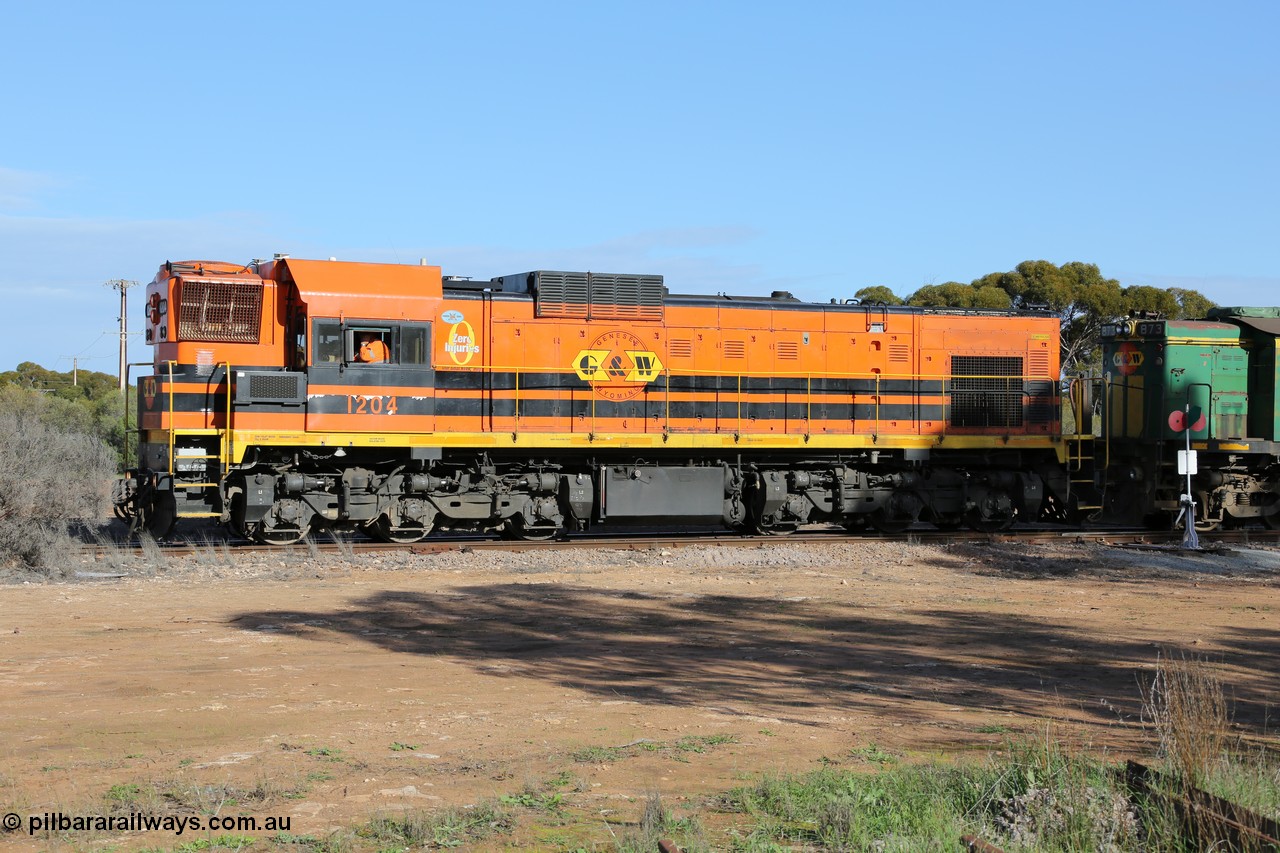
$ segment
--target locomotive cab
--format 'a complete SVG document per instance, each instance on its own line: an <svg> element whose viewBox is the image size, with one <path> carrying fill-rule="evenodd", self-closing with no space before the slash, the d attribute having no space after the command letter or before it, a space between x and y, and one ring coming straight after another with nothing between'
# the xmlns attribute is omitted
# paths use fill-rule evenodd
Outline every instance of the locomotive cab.
<svg viewBox="0 0 1280 853"><path fill-rule="evenodd" d="M397 455L369 449L390 432L430 434L434 412L431 328L441 295L439 267L377 266L378 275L362 275L371 265L277 259L243 266L199 261L166 263L146 289L144 338L153 348L152 373L139 379L139 463L117 490L117 511L162 536L181 517L217 517L245 530L279 521L291 539L306 532L302 518L371 522L369 506L386 508L343 489L335 478L324 479L305 504L278 497L283 485L269 470L296 459L299 447L316 460L345 455L344 468L393 464L432 457L432 449L402 448Z"/></svg>

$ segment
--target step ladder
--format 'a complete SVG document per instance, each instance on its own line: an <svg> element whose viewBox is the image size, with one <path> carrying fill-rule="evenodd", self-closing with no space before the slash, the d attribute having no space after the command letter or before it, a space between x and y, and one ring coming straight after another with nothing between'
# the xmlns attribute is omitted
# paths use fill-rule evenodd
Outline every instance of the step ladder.
<svg viewBox="0 0 1280 853"><path fill-rule="evenodd" d="M1086 494L1101 496L1094 475L1097 469L1094 448L1095 437L1091 435L1069 435L1062 437L1067 444L1067 471L1072 493L1076 495ZM1081 511L1094 512L1103 508L1101 503L1087 503L1079 502L1076 507Z"/></svg>
<svg viewBox="0 0 1280 853"><path fill-rule="evenodd" d="M1096 475L1099 469L1095 443L1098 439L1093 434L1093 385L1095 380L1089 377L1081 376L1071 380L1066 401L1071 409L1072 420L1075 425L1075 433L1062 435L1066 450L1066 466L1072 493L1096 496L1100 503L1077 503L1077 509L1087 512L1095 512L1102 509L1101 492L1097 482Z"/></svg>
<svg viewBox="0 0 1280 853"><path fill-rule="evenodd" d="M214 366L214 374L218 368L224 369L225 397L224 421L222 427L180 430L174 427L173 369L175 361L167 361L169 386L168 475L175 494L181 490L219 488L228 473L231 461L232 441L231 419L232 415L232 383L229 362L220 362ZM205 471L209 470L209 460L218 460L218 482L182 482L178 480L177 464L179 460L184 462L200 460L205 462ZM218 453L214 454L189 454L175 455L175 449L181 437L193 437L200 436L202 443L210 436L217 436ZM176 518L221 518L224 514L219 511L178 509Z"/></svg>

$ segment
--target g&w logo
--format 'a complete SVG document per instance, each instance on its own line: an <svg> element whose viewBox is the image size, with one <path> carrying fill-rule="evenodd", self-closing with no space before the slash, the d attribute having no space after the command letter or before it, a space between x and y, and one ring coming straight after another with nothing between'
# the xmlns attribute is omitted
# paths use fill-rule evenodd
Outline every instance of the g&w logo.
<svg viewBox="0 0 1280 853"><path fill-rule="evenodd" d="M1123 375L1132 375L1143 364L1144 358L1143 353L1135 344L1126 342L1118 347L1112 358L1113 366Z"/></svg>
<svg viewBox="0 0 1280 853"><path fill-rule="evenodd" d="M603 333L586 349L581 350L575 355L572 366L579 378L590 383L595 392L608 400L619 401L633 398L660 375L663 365L657 353L646 349L638 337L626 331L617 330Z"/></svg>

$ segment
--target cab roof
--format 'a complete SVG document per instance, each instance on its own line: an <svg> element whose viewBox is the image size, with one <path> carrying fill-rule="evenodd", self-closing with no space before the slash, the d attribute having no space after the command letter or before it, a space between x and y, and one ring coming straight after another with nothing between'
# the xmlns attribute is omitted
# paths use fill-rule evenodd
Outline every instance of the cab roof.
<svg viewBox="0 0 1280 853"><path fill-rule="evenodd" d="M261 265L260 271L264 278L293 283L301 300L307 305L312 316L342 316L387 319L432 320L442 295L441 267L291 259L282 259Z"/></svg>

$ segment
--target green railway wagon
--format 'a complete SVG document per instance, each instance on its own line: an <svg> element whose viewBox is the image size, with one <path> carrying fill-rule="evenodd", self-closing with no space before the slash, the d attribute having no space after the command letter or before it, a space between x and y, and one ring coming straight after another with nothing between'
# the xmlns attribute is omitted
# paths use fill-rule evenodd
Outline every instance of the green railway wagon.
<svg viewBox="0 0 1280 853"><path fill-rule="evenodd" d="M1190 447L1197 452L1198 470L1192 481L1199 529L1256 522L1280 528L1280 413L1276 412L1277 390L1276 338L1280 335L1280 308L1216 308L1204 320L1172 320L1141 315L1103 328L1105 506L1108 517L1125 521L1143 520L1153 526L1167 526L1176 514L1186 480L1179 475L1177 451L1187 446L1183 428L1190 429Z"/></svg>

